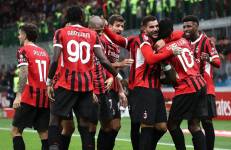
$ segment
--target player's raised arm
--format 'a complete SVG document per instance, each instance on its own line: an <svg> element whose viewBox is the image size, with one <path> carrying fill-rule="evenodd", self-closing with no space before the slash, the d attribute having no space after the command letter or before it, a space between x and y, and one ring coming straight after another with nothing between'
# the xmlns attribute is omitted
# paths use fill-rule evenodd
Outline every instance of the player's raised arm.
<svg viewBox="0 0 231 150"><path fill-rule="evenodd" d="M127 48L128 41L127 38L126 38L122 36L112 32L107 26L105 26L104 31L105 34L116 44L124 48Z"/></svg>
<svg viewBox="0 0 231 150"><path fill-rule="evenodd" d="M181 50L179 49L169 50L165 49L161 51L163 52L158 53L154 53L152 49L151 44L148 42L143 42L140 46L141 51L144 57L146 62L151 65L159 62L171 56L180 54L181 52Z"/></svg>

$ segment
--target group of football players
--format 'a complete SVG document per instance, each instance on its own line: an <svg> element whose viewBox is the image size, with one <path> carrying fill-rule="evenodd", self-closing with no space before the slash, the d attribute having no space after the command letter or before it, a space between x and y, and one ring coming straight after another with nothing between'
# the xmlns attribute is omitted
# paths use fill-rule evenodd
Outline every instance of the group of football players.
<svg viewBox="0 0 231 150"><path fill-rule="evenodd" d="M140 28L140 34L127 37L121 35L124 29L125 20L122 16L114 14L106 21L98 16L92 16L88 23L88 27L83 26L84 14L80 6L72 6L67 9L65 16L65 26L55 31L53 42L53 55L51 59L44 49L35 44L36 39L38 35L37 28L34 24L26 23L19 28L19 39L21 47L17 50L17 57L19 70L19 86L13 106L16 110L12 125L13 149L18 150L25 150L25 144L22 137L23 130L27 127L32 127L38 132L42 145L42 150L67 150L73 133L75 129L73 115L76 114L77 126L81 139L83 150L93 150L97 147L98 150L112 150L115 144L115 140L121 126L121 119L119 106L128 106L131 120L131 127L130 134L133 150L155 150L159 140L168 129L177 150L182 150L186 149L183 132L180 127L182 120L188 120L188 128L192 136L193 145L195 150L213 150L215 138L212 118L216 116L215 97L215 89L213 81L213 66L220 67L220 60L214 44L203 32L199 31L199 22L196 16L189 15L183 18L183 31L174 31L170 18L159 21L153 16L147 16L143 18ZM175 94L168 118L166 112L164 97L161 88L161 84L170 84L175 90ZM130 66L128 85L129 92L127 96L121 83L122 76L118 73L119 69ZM129 58L119 61L121 47L130 52ZM95 135L98 121L101 122L97 140L97 146L95 144ZM202 132L201 123L205 132Z"/></svg>

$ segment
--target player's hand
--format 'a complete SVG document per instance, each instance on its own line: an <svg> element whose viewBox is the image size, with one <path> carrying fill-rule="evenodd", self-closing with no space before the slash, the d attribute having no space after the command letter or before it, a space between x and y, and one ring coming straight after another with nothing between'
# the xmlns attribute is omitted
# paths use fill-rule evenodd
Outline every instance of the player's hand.
<svg viewBox="0 0 231 150"><path fill-rule="evenodd" d="M133 64L134 60L132 59L124 59L124 60L120 62L120 66L123 67L131 66Z"/></svg>
<svg viewBox="0 0 231 150"><path fill-rule="evenodd" d="M209 62L210 60L210 58L208 54L204 52L202 52L201 55L201 59L202 61L206 61Z"/></svg>
<svg viewBox="0 0 231 150"><path fill-rule="evenodd" d="M55 101L54 96L54 91L53 86L47 86L47 90L48 96L50 101L53 102Z"/></svg>
<svg viewBox="0 0 231 150"><path fill-rule="evenodd" d="M21 94L19 94L17 93L16 97L13 103L13 108L16 109L20 107L21 105L20 106L21 100Z"/></svg>
<svg viewBox="0 0 231 150"><path fill-rule="evenodd" d="M182 49L179 47L175 47L173 48L172 49L173 53L176 57L176 55L180 55L182 53Z"/></svg>
<svg viewBox="0 0 231 150"><path fill-rule="evenodd" d="M161 39L162 40L158 40L155 44L153 48L157 50L161 49L162 48L166 45L165 41Z"/></svg>
<svg viewBox="0 0 231 150"><path fill-rule="evenodd" d="M127 102L128 104L127 99L127 98L124 92L119 92L120 106L124 107L125 109L127 106Z"/></svg>
<svg viewBox="0 0 231 150"><path fill-rule="evenodd" d="M93 93L93 103L99 103L99 101L96 95Z"/></svg>
<svg viewBox="0 0 231 150"><path fill-rule="evenodd" d="M105 82L106 86L106 88L105 86L106 90L109 90L113 82L113 77L108 78Z"/></svg>

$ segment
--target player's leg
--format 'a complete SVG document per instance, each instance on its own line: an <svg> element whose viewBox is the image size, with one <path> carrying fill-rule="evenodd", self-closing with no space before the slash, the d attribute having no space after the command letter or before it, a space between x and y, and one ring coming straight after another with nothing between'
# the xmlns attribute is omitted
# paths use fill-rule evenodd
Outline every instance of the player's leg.
<svg viewBox="0 0 231 150"><path fill-rule="evenodd" d="M150 150L155 149L156 145L159 140L167 130L166 121L167 119L166 114L166 110L164 104L163 96L160 90L159 89L145 88L139 88L138 91L140 102L140 108L141 111L137 110L138 111L141 112L142 119L141 120L141 130L139 148L141 150Z"/></svg>
<svg viewBox="0 0 231 150"><path fill-rule="evenodd" d="M167 126L173 141L177 150L186 150L184 135L180 127L180 125L182 121L183 120L177 120L169 118Z"/></svg>
<svg viewBox="0 0 231 150"><path fill-rule="evenodd" d="M51 113L50 114L50 119L48 132L48 136L49 148L53 150L62 148L61 147L60 134L61 133L60 128L61 128L60 124L63 117L68 117L78 97L78 96L77 92L73 92L60 87L56 89L55 90L55 100L50 108Z"/></svg>
<svg viewBox="0 0 231 150"><path fill-rule="evenodd" d="M74 132L75 128L74 124L73 117L69 118L64 118L61 122L62 131L61 134L62 150L68 150L71 139L71 137Z"/></svg>
<svg viewBox="0 0 231 150"><path fill-rule="evenodd" d="M112 99L110 99L108 93L104 93L104 94L97 95L97 97L99 101L99 118L101 126L99 132L97 140L97 150L108 150L112 149L112 141L111 126L110 124L112 119L113 119L113 114Z"/></svg>
<svg viewBox="0 0 231 150"><path fill-rule="evenodd" d="M157 101L156 104L157 105L156 110L156 119L155 128L153 130L154 138L153 143L154 141L153 149L157 149L156 148L158 142L165 133L166 133L167 129L167 117L165 104L163 95L160 91L156 91L155 93L156 97L155 100Z"/></svg>
<svg viewBox="0 0 231 150"><path fill-rule="evenodd" d="M21 105L20 107L16 109L12 124L12 128L11 132L13 140L13 146L14 150L25 150L25 144L22 135L24 128L28 127L32 127L33 126L33 122L36 111L35 110L36 108L27 104L21 103Z"/></svg>
<svg viewBox="0 0 231 150"><path fill-rule="evenodd" d="M215 136L213 124L212 119L203 119L202 122L202 126L205 132L206 143L207 149L208 150L213 150L214 148Z"/></svg>
<svg viewBox="0 0 231 150"><path fill-rule="evenodd" d="M202 118L202 126L205 132L205 134L207 150L213 150L214 148L215 136L213 124L212 119L214 117L218 114L216 114L216 109L215 96L213 95L208 94L207 96L206 94L206 99L208 103L208 117L204 118L203 120Z"/></svg>
<svg viewBox="0 0 231 150"><path fill-rule="evenodd" d="M198 119L192 119L188 121L188 128L190 132L191 133L193 138L192 139L194 147L194 149L199 150L206 150L206 144L205 137L201 129L200 124L200 120Z"/></svg>
<svg viewBox="0 0 231 150"><path fill-rule="evenodd" d="M85 92L79 93L80 97L78 98L78 102L73 108L74 111L77 117L78 125L78 130L80 134L82 143L82 149L85 150L94 150L95 148L95 139L96 127L98 119L98 104L94 104L93 101L93 95L92 91L90 92Z"/></svg>
<svg viewBox="0 0 231 150"><path fill-rule="evenodd" d="M49 149L48 138L48 128L49 124L50 114L49 108L38 108L37 111L36 116L34 120L33 125L34 129L37 130L38 133L41 140L41 144L42 144L41 150L47 150Z"/></svg>
<svg viewBox="0 0 231 150"><path fill-rule="evenodd" d="M136 106L136 101L137 103L136 99L133 94L133 90L129 90L128 100L129 114L131 119L131 123L130 126L131 124L130 136L133 149L134 150L139 150L139 143L140 131L140 127L141 123L137 121L134 121L131 116L132 116L132 114L134 110L133 111L135 104Z"/></svg>

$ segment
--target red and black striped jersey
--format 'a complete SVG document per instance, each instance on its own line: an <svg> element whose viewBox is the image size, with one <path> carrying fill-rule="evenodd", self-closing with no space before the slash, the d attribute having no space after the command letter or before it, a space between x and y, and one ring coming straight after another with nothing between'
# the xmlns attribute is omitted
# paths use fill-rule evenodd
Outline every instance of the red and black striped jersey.
<svg viewBox="0 0 231 150"><path fill-rule="evenodd" d="M79 25L71 25L60 29L55 32L54 39L54 46L57 46L61 48L61 62L60 77L56 84L60 87L73 91L77 91L82 92L89 91L93 90L93 51L94 47L101 47L101 45L96 43L98 43L97 34L96 32L89 29L81 26Z"/></svg>
<svg viewBox="0 0 231 150"><path fill-rule="evenodd" d="M181 55L179 55L172 57L169 59L168 60L174 68L176 72L177 83L174 85L175 91L175 95L185 94L189 93L193 93L197 91L206 85L205 81L199 72L198 66L196 63L195 59L191 50L190 44L186 39L182 38L181 39L169 43L159 51L164 51L168 50L177 49L179 48L183 50L182 51Z"/></svg>
<svg viewBox="0 0 231 150"><path fill-rule="evenodd" d="M93 83L94 91L93 89L94 94L100 94L105 93L106 89L105 88L106 75L105 71L103 67L100 63L100 62L97 57L94 57L94 64L93 79Z"/></svg>
<svg viewBox="0 0 231 150"><path fill-rule="evenodd" d="M102 44L103 48L108 59L111 63L114 63L119 61L120 49L120 47L111 41L111 40L107 35L103 34L102 34L100 38L100 40ZM119 87L117 79L114 77L113 83L111 87L111 89L117 92L119 91ZM106 70L107 74L111 74L107 71Z"/></svg>
<svg viewBox="0 0 231 150"><path fill-rule="evenodd" d="M131 55L135 58L133 58L135 63L135 77L133 85L133 87L140 87L153 88L157 88L159 89L161 85L159 80L161 69L160 64L158 63L151 65L148 64L145 57L144 56L142 50L144 43L148 43L149 45L153 45L153 41L147 36L145 34L141 34L139 38L140 38L140 40L136 42L139 42L139 48L135 49L131 51Z"/></svg>
<svg viewBox="0 0 231 150"><path fill-rule="evenodd" d="M199 67L200 72L203 76L207 84L207 94L210 94L215 95L215 88L213 78L213 68L210 62L204 61L200 60L202 52L207 53L211 59L211 61L217 60L214 62L217 63L217 66L220 66L220 61L219 56L216 49L214 44L212 44L210 39L204 34L206 33L200 33L200 36L195 41L191 42L191 44L194 56L195 57L197 61L196 61Z"/></svg>
<svg viewBox="0 0 231 150"><path fill-rule="evenodd" d="M48 73L48 68L50 61L48 53L43 49L33 44L29 44L20 48L17 52L18 67L26 65L27 67L28 65L28 73L27 82L21 97L21 102L31 105L35 107L46 108L50 107L49 106L48 98L46 88L46 81Z"/></svg>

